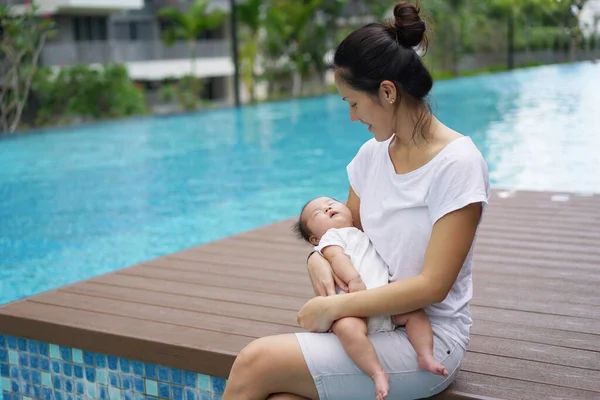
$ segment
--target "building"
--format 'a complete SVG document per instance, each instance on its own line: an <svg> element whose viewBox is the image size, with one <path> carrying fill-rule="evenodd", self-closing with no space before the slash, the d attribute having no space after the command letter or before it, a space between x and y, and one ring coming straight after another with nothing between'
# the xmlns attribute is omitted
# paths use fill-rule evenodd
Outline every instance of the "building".
<svg viewBox="0 0 600 400"><path fill-rule="evenodd" d="M192 0L33 0L41 14L52 16L56 23L57 37L46 45L41 57L41 64L47 66L63 66L81 64L94 64L121 63L126 66L133 80L145 83L150 87L156 87L164 80L175 79L190 73L191 66L187 43L179 42L168 48L162 41L162 32L166 24L157 17L158 10L166 6L186 7ZM198 40L196 54L195 75L205 78L207 99L215 101L229 103L233 102L233 82L234 68L230 40L229 18L226 18L222 26L212 31L208 31ZM26 0L5 0L19 13L26 5ZM212 0L212 6L229 11L229 0Z"/></svg>
<svg viewBox="0 0 600 400"><path fill-rule="evenodd" d="M580 24L583 32L587 35L593 34L600 35L600 0L588 0L585 4L580 13L579 18Z"/></svg>

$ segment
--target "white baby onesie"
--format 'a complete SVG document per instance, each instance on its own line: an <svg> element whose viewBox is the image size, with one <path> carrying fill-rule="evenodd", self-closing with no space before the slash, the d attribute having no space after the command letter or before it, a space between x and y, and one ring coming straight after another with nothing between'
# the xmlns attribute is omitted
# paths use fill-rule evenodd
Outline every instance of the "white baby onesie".
<svg viewBox="0 0 600 400"><path fill-rule="evenodd" d="M385 285L389 283L389 271L388 267L381 257L379 256L367 235L360 230L354 227L346 228L333 228L328 230L322 237L315 249L321 253L324 248L328 246L335 245L340 246L351 260L355 268L360 275L368 290ZM394 330L395 326L390 317L385 317L373 317L368 319L368 333ZM346 293L336 287L337 294Z"/></svg>

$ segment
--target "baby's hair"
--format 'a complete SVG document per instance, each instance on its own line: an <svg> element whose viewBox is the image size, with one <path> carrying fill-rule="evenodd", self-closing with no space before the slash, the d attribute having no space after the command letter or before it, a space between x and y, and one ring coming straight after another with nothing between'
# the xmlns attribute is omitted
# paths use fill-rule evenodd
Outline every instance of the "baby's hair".
<svg viewBox="0 0 600 400"><path fill-rule="evenodd" d="M311 200L303 206L299 216L298 221L294 224L293 229L299 239L305 240L306 242L310 243L310 238L312 234L309 230L307 224L302 220L302 215L305 209L312 200Z"/></svg>

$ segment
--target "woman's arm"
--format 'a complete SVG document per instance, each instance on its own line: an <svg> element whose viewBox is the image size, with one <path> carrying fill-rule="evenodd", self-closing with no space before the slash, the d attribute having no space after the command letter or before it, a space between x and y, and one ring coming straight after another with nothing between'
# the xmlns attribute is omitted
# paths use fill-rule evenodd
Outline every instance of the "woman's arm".
<svg viewBox="0 0 600 400"><path fill-rule="evenodd" d="M298 320L301 326L311 331L326 331L335 320L348 316L363 317L402 314L416 310L444 300L454 283L473 242L482 211L482 203L473 203L461 209L449 213L438 220L433 227L425 257L422 272L417 276L394 282L378 288L339 296L312 299L299 311Z"/></svg>

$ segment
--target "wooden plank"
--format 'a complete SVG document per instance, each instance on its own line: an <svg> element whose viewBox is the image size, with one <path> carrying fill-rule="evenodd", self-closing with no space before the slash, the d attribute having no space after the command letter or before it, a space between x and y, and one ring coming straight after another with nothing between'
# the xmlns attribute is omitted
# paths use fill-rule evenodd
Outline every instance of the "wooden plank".
<svg viewBox="0 0 600 400"><path fill-rule="evenodd" d="M140 289L151 293L156 293L158 298L162 294L180 294L201 299L210 299L241 303L245 304L277 308L291 310L299 310L306 301L305 298L264 293L259 296L254 292L241 289L235 289L218 287L187 282L160 280L154 278L141 276L130 276L122 274L111 274L105 276L99 277L90 282L92 284L104 284L124 289Z"/></svg>
<svg viewBox="0 0 600 400"><path fill-rule="evenodd" d="M588 333L597 335L597 340L600 340L600 321L586 318L560 316L513 310L507 310L481 306L470 307L473 319L501 322L512 322L530 326L546 328L554 328L572 332Z"/></svg>
<svg viewBox="0 0 600 400"><path fill-rule="evenodd" d="M463 362L461 369L468 372L474 372L501 377L522 380L535 383L546 384L568 388L585 390L595 392L598 397L600 397L600 381L598 378L598 371L564 366L492 355L472 352L468 352ZM577 380L572 378L577 376Z"/></svg>
<svg viewBox="0 0 600 400"><path fill-rule="evenodd" d="M117 300L109 298L92 296L62 291L56 291L40 295L30 301L34 303L62 307L68 310L77 310L101 313L117 316L126 317L132 320L141 320L192 328L256 338L272 334L292 333L302 331L296 327L252 320L243 318L237 318L220 315L154 305Z"/></svg>
<svg viewBox="0 0 600 400"><path fill-rule="evenodd" d="M600 340L596 334L591 334L567 331L559 329L538 327L533 327L526 324L521 324L505 322L500 322L476 318L470 332L475 335L518 340L523 342L545 344L572 349L579 349L600 352Z"/></svg>
<svg viewBox="0 0 600 400"><path fill-rule="evenodd" d="M477 396L485 396L489 398L494 398L506 400L592 400L598 400L598 393L591 391L570 388L533 382L517 379L493 376L481 373L462 371L458 376L457 380L450 386L451 392L466 393L469 399L477 399ZM446 397L441 396L433 398L436 400L445 400ZM453 399L452 394L448 398Z"/></svg>
<svg viewBox="0 0 600 400"><path fill-rule="evenodd" d="M227 377L236 354L253 339L249 337L215 332L137 319L133 324L132 319L101 313L69 309L26 301L12 304L0 310L1 321L0 328L6 334L99 352L167 366L190 370L221 377Z"/></svg>
<svg viewBox="0 0 600 400"><path fill-rule="evenodd" d="M284 287L270 283L279 283L275 281L266 281L259 279L250 279L231 277L225 275L217 276L208 273L187 271L179 271L175 274L168 270L146 266L140 266L118 272L118 274L133 276L139 276L174 282L189 282L225 288L241 289L255 292L257 295L268 294L276 294L292 296L308 299L313 296L312 290L308 284L302 285L288 285Z"/></svg>
<svg viewBox="0 0 600 400"><path fill-rule="evenodd" d="M568 366L587 369L596 371L600 371L600 352L562 347L516 340L485 336L473 335L469 343L468 350L470 352L493 355L523 360L527 360L562 366Z"/></svg>
<svg viewBox="0 0 600 400"><path fill-rule="evenodd" d="M184 294L162 293L158 297L155 293L142 289L129 288L125 291L116 286L102 285L90 282L64 289L65 292L130 302L137 304L142 304L166 307L177 309L257 321L279 324L297 328L296 311L241 303L188 296Z"/></svg>

